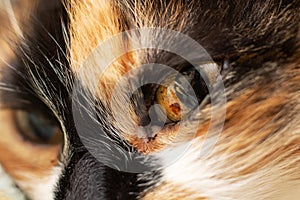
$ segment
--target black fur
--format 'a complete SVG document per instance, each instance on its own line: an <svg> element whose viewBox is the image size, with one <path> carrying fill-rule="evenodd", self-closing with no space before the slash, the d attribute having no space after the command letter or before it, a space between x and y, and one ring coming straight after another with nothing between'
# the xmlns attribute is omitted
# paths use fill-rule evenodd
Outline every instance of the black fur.
<svg viewBox="0 0 300 200"><path fill-rule="evenodd" d="M23 44L15 51L19 58L11 65L16 69L7 68L4 73L6 74L2 81L10 85L15 91L4 91L1 100L5 107L41 112L46 115L55 114L64 124L70 144L69 148L71 157L64 166L63 173L55 191L56 200L87 199L136 199L146 188L152 185L147 183L147 179L143 180L140 175L117 171L104 165L91 155L82 144L75 128L72 114L71 103L72 85L73 75L70 71L66 57L67 55L67 45L65 40L62 25L68 28L68 20L66 12L62 2L56 0L51 2L39 1L35 13L32 14L31 20L33 24L32 30L29 34L25 33ZM158 178L155 174L150 176ZM11 99L17 99L17 101L11 101Z"/></svg>

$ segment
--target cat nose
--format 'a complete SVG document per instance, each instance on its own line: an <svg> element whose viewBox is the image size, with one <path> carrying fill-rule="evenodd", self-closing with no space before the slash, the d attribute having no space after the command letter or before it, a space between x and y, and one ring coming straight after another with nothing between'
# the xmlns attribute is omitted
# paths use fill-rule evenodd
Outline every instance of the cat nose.
<svg viewBox="0 0 300 200"><path fill-rule="evenodd" d="M104 165L91 155L88 151L85 150L80 152L73 154L61 177L59 182L58 187L56 194L56 199L63 200L79 200L77 199L86 200L96 199L107 200L123 200L137 199L138 195L140 195L145 188L145 186L141 186L142 182L138 180L139 174L136 174L119 171L111 168Z"/></svg>

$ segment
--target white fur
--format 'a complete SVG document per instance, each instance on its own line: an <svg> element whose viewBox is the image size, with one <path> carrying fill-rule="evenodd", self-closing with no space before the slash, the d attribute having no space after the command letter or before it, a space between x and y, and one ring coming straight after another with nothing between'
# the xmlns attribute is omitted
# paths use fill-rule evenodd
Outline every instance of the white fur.
<svg viewBox="0 0 300 200"><path fill-rule="evenodd" d="M52 200L54 199L54 195L55 189L59 179L61 172L61 167L55 167L49 176L42 178L38 178L30 177L30 181L23 181L25 182L19 181L17 182L18 184L21 188L25 188L28 195L32 200Z"/></svg>
<svg viewBox="0 0 300 200"><path fill-rule="evenodd" d="M229 163L230 156L221 155L201 158L200 155L200 147L193 147L189 149L173 163L169 163L170 159L174 154L163 152L165 153L159 155L160 158L165 166L163 170L162 182L172 183L183 186L183 188L193 192L193 196L187 197L187 199L191 199L199 197L205 197L211 200L251 200L255 199L262 200L280 200L284 199L293 200L300 199L300 181L290 181L290 175L285 175L293 172L294 171L287 172L285 168L284 164L275 166L269 165L262 169L255 171L248 175L238 176L234 177L235 172L238 172L240 169L234 165L237 163Z"/></svg>
<svg viewBox="0 0 300 200"><path fill-rule="evenodd" d="M25 199L23 194L21 193L19 189L17 189L15 185L11 179L4 171L0 165L0 200L10 199L17 200L23 200Z"/></svg>

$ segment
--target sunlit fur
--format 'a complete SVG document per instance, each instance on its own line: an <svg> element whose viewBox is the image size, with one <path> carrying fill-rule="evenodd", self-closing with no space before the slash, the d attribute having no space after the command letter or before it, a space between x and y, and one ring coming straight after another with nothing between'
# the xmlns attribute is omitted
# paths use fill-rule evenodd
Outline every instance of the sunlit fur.
<svg viewBox="0 0 300 200"><path fill-rule="evenodd" d="M300 131L299 126L300 92L299 54L295 53L286 63L279 63L274 54L274 60L264 64L263 68L250 72L237 83L230 86L227 90L227 112L225 126L212 155L203 159L199 159L198 154L201 150L201 142L204 138L202 129L200 124L198 142L188 152L173 165L168 166L164 169L161 183L145 194L145 199L176 199L180 198L193 199L281 199L283 193L294 190L300 187L300 174L299 170L300 158ZM115 2L91 0L87 0L82 3L71 3L70 11L71 15L71 59L81 63L95 46L115 34L127 28L122 24L123 16L117 20L120 11L115 8ZM136 1L131 4L126 2L120 3L120 9L126 13L127 24L130 28L153 27L167 28L189 33L189 13L192 8L198 6L191 2L189 6L184 5L179 1L167 3L160 2L164 10L153 6L154 2L148 1L144 2ZM250 34L264 34L273 20L280 18L279 25L286 23L287 28L291 19L299 19L296 9L291 13L285 10L280 13L268 9L274 1L266 1L256 8L263 14L263 19ZM131 68L127 61L122 66L118 65L114 66L111 73L118 77ZM249 51L241 46L237 46L236 53ZM118 45L123 46L125 42L120 41L112 51L118 51ZM278 42L283 42L294 35L287 35ZM96 69L92 68L86 70L90 76ZM240 23L236 28L241 29L248 24ZM142 54L135 53L135 57L148 58ZM158 152L156 156L163 160L169 155L161 156ZM222 11L226 12L226 3L220 2L224 7ZM265 48L265 44L252 48ZM110 92L106 88L106 93ZM124 116L125 121L128 116Z"/></svg>

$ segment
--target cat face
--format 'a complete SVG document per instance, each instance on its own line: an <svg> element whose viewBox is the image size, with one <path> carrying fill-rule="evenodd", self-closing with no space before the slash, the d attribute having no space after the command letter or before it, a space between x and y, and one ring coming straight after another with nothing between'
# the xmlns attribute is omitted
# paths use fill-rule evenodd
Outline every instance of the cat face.
<svg viewBox="0 0 300 200"><path fill-rule="evenodd" d="M300 195L300 130L299 101L300 93L299 26L300 22L299 3L295 0L280 1L194 1L146 1L56 0L51 2L37 1L33 4L25 2L4 5L6 13L0 16L8 22L0 25L7 28L0 30L0 43L5 48L1 51L0 114L1 121L0 160L3 167L30 199L208 199L298 199Z"/></svg>

